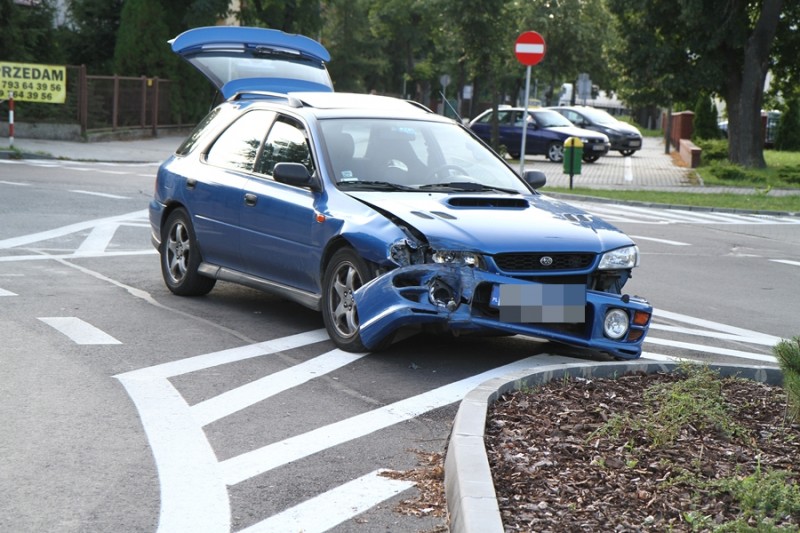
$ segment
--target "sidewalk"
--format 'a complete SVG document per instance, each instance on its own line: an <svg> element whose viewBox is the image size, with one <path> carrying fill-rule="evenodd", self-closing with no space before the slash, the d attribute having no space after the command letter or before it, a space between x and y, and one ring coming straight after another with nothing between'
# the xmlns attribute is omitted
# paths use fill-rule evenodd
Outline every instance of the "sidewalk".
<svg viewBox="0 0 800 533"><path fill-rule="evenodd" d="M186 136L163 136L151 138L116 141L81 142L34 139L15 138L13 148L20 153L14 153L9 150L9 137L0 137L0 159L7 159L11 157L25 159L50 158L83 161L118 162L125 163L160 163L170 156L184 140Z"/></svg>

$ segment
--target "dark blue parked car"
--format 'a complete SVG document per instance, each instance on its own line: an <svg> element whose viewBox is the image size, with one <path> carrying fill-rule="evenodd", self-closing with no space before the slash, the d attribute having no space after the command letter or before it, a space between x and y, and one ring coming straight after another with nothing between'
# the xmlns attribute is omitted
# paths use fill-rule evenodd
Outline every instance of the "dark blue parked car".
<svg viewBox="0 0 800 533"><path fill-rule="evenodd" d="M528 109L527 119L525 151L527 155L544 155L551 161L560 163L563 159L563 145L565 140L571 137L580 138L583 144L583 152L582 159L587 162L593 162L609 152L610 144L606 135L577 127L561 115L550 109ZM507 107L498 109L499 144L503 145L512 157L518 158L522 149L521 145L523 128L524 109ZM470 122L470 128L483 140L489 144L491 137L491 124L493 113L491 109L479 115Z"/></svg>
<svg viewBox="0 0 800 533"><path fill-rule="evenodd" d="M496 333L529 335L629 359L639 357L653 308L644 300L621 293L639 259L637 246L616 228L576 208L538 193L545 175L531 170L522 177L463 126L411 102L373 95L334 93L322 82L327 53L316 44L272 30L217 28L200 30L208 41L222 37L233 44L239 34L249 45L237 49L238 58L288 61L304 75L297 83L316 83L318 91L278 92L272 83L291 84L273 63L271 75L250 77L250 87L227 91L237 80L216 80L227 100L208 114L172 157L160 166L150 210L153 243L159 251L165 284L175 295L206 295L220 279L262 289L320 312L333 343L348 351L374 350L388 345L398 331L429 329L462 333ZM173 47L190 40L191 32L175 39ZM203 43L195 42L195 63ZM227 70L236 73L235 62Z"/></svg>

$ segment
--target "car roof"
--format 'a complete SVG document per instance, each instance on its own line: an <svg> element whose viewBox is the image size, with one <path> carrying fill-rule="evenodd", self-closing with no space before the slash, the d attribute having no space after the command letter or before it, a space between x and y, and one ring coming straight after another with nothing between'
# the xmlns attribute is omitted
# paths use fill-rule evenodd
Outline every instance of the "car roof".
<svg viewBox="0 0 800 533"><path fill-rule="evenodd" d="M431 110L416 102L381 95L339 92L320 92L316 91L300 92L291 92L283 94L252 91L237 94L230 100L250 101L266 101L289 107L313 115L319 119L334 118L360 118L377 117L407 119L422 119L430 121L453 122L451 119L435 114Z"/></svg>

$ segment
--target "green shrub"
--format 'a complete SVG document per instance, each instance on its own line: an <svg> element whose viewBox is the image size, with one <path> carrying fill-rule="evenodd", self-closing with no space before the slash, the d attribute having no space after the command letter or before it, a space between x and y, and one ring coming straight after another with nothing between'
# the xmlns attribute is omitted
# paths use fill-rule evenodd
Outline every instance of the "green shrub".
<svg viewBox="0 0 800 533"><path fill-rule="evenodd" d="M789 412L792 417L796 419L800 418L800 337L795 337L791 340L783 340L776 345L773 350L783 374L783 378L784 382L783 386L787 396Z"/></svg>
<svg viewBox="0 0 800 533"><path fill-rule="evenodd" d="M725 162L718 162L709 166L709 173L718 179L723 181L736 182L749 182L757 184L762 184L767 182L765 176L757 171L752 170L736 165Z"/></svg>
<svg viewBox="0 0 800 533"><path fill-rule="evenodd" d="M701 94L696 102L694 110L694 116L692 140L696 143L701 139L717 139L721 137L721 133L718 126L718 112L715 104L708 94Z"/></svg>
<svg viewBox="0 0 800 533"><path fill-rule="evenodd" d="M717 161L727 161L728 157L728 143L727 139L698 139L695 144L702 149L702 164L705 165Z"/></svg>
<svg viewBox="0 0 800 533"><path fill-rule="evenodd" d="M786 108L782 114L777 129L775 141L775 149L782 151L800 151L800 97L795 96L788 100Z"/></svg>

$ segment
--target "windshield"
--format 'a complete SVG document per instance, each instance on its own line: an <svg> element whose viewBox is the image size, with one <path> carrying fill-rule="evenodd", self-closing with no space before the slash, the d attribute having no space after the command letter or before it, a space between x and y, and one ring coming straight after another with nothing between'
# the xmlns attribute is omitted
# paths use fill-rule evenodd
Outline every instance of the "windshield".
<svg viewBox="0 0 800 533"><path fill-rule="evenodd" d="M598 124L613 125L617 124L618 120L608 113L604 111L597 109L586 109L582 111L594 122Z"/></svg>
<svg viewBox="0 0 800 533"><path fill-rule="evenodd" d="M534 111L530 112L533 116L538 126L546 128L547 127L561 127L565 126L572 127L573 125L569 120L562 115L554 111L544 110Z"/></svg>
<svg viewBox="0 0 800 533"><path fill-rule="evenodd" d="M413 190L423 192L486 192L518 194L530 194L530 190L513 170L463 128L454 123L447 123L393 119L350 119L321 120L321 126L328 153L331 170L338 187L344 190Z"/></svg>

